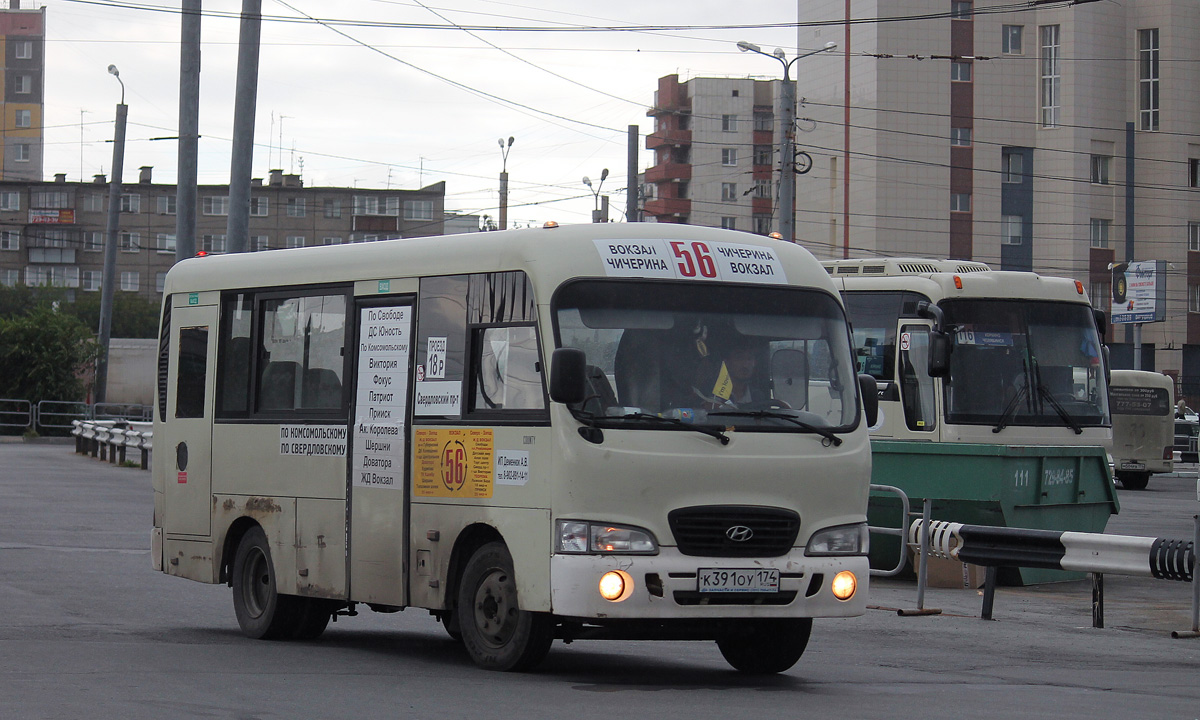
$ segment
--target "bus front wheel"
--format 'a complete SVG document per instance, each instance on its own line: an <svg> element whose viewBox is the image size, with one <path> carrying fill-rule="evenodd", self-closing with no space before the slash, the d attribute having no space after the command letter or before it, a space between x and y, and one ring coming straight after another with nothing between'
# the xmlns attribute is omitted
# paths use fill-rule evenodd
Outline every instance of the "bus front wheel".
<svg viewBox="0 0 1200 720"><path fill-rule="evenodd" d="M1128 490L1143 490L1147 487L1150 473L1144 472L1117 472L1116 479L1121 483L1122 487Z"/></svg>
<svg viewBox="0 0 1200 720"><path fill-rule="evenodd" d="M792 667L802 656L808 644L812 626L812 618L794 619L769 619L739 622L717 640L718 648L725 659L734 669L747 674L771 674L783 672Z"/></svg>
<svg viewBox="0 0 1200 720"><path fill-rule="evenodd" d="M553 630L549 614L520 610L512 558L506 546L499 542L492 542L477 550L465 567L460 584L457 605L458 627L463 643L474 662L485 669L508 671L530 670L543 660L553 642Z"/></svg>
<svg viewBox="0 0 1200 720"><path fill-rule="evenodd" d="M240 543L233 563L232 584L235 613L242 632L248 637L256 639L271 639L292 636L301 620L301 609L298 605L296 596L279 595L268 540L261 527L254 527L245 534Z"/></svg>

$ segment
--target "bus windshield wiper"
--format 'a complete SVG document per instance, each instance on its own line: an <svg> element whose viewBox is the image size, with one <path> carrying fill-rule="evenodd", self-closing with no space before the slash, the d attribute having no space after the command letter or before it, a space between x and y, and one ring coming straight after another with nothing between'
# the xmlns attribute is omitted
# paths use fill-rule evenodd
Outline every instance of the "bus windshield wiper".
<svg viewBox="0 0 1200 720"><path fill-rule="evenodd" d="M1040 372L1040 368L1035 360L1033 365L1037 384L1038 395L1042 398L1050 403L1052 407L1059 416L1077 435L1082 434L1082 428L1054 396L1052 392L1045 388L1041 383Z"/></svg>
<svg viewBox="0 0 1200 720"><path fill-rule="evenodd" d="M835 446L841 445L843 440L831 431L827 429L819 427L788 414L772 411L761 410L757 411L708 411L708 417L719 416L770 418L784 420L792 423L804 429L817 434L830 441Z"/></svg>
<svg viewBox="0 0 1200 720"><path fill-rule="evenodd" d="M997 423L992 429L993 433L998 433L1005 429L1019 407L1020 402L1028 395L1030 381L1027 362L1022 359L1024 384L1017 391L1005 407L1000 416Z"/></svg>
<svg viewBox="0 0 1200 720"><path fill-rule="evenodd" d="M651 421L689 429L719 439L722 445L727 445L730 441L729 437L720 429L694 424L675 418L666 417L644 412L632 412L618 416L623 419L634 419Z"/></svg>

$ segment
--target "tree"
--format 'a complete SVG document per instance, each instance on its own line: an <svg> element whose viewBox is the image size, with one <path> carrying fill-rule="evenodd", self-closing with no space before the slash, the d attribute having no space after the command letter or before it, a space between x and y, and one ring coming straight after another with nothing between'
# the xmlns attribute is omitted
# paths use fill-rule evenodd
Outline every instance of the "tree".
<svg viewBox="0 0 1200 720"><path fill-rule="evenodd" d="M86 399L87 385L83 378L95 359L97 350L92 331L75 317L42 303L25 314L0 318L0 397L28 400L35 404L41 400L80 401Z"/></svg>
<svg viewBox="0 0 1200 720"><path fill-rule="evenodd" d="M114 295L110 336L114 338L158 338L158 330L160 307L158 303L130 293L118 293ZM75 316L94 333L98 332L100 311L100 293L95 293L82 294L72 303L61 304L60 308L65 312Z"/></svg>

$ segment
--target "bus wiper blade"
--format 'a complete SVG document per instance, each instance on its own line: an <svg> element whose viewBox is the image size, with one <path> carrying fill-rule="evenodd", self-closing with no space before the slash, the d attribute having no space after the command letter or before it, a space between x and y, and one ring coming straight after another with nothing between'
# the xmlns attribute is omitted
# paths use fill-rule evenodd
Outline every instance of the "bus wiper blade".
<svg viewBox="0 0 1200 720"><path fill-rule="evenodd" d="M1083 433L1082 428L1053 395L1051 391L1040 385L1039 384L1038 391L1040 396L1050 403L1052 407L1063 421L1078 435Z"/></svg>
<svg viewBox="0 0 1200 720"><path fill-rule="evenodd" d="M634 412L625 414L619 417L626 419L632 419L647 420L681 427L693 430L720 440L722 445L726 445L730 442L729 438L722 430L686 422L676 418L671 418L644 412Z"/></svg>
<svg viewBox="0 0 1200 720"><path fill-rule="evenodd" d="M1020 401L1028 395L1030 380L1028 370L1028 364L1023 359L1023 375L1025 382L1005 407L998 421L997 425L993 427L993 433L999 433L1007 427L1009 422L1015 414L1019 406Z"/></svg>
<svg viewBox="0 0 1200 720"><path fill-rule="evenodd" d="M831 431L817 426L790 415L778 412L762 410L758 411L708 411L708 416L758 417L785 420L811 432L815 433L828 440L835 446L841 445L843 440Z"/></svg>

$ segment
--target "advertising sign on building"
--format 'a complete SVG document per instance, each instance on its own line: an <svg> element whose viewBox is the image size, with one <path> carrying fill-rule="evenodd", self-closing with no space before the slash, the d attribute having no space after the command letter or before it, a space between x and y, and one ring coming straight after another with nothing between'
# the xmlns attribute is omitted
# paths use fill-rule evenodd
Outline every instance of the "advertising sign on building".
<svg viewBox="0 0 1200 720"><path fill-rule="evenodd" d="M1112 289L1111 322L1117 324L1159 322L1165 320L1166 274L1166 261L1142 261L1114 265L1112 271Z"/></svg>

